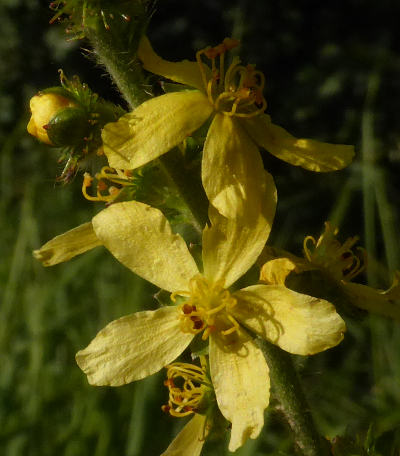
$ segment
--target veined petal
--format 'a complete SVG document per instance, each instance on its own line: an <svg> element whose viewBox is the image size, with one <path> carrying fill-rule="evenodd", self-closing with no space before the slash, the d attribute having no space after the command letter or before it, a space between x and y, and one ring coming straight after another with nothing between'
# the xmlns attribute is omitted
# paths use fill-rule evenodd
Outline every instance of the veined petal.
<svg viewBox="0 0 400 456"><path fill-rule="evenodd" d="M351 303L360 308L376 314L395 319L395 320L400 321L400 295L398 285L396 289L391 288L387 292L375 289L368 286L356 283L342 281L341 285L348 296Z"/></svg>
<svg viewBox="0 0 400 456"><path fill-rule="evenodd" d="M227 288L244 274L255 262L267 240L271 229L276 207L276 190L272 177L264 171L264 192L262 209L252 217L242 217L234 219L224 217L210 205L209 216L212 225L203 229L203 264L205 277L212 281L223 279Z"/></svg>
<svg viewBox="0 0 400 456"><path fill-rule="evenodd" d="M259 145L278 158L287 162L293 165L300 166L310 171L323 172L328 172L342 169L350 164L354 156L354 147L349 145L343 145L331 144L304 138L299 139L293 136L283 128L272 123L268 114L247 119L243 119L243 124L249 134L254 140Z"/></svg>
<svg viewBox="0 0 400 456"><path fill-rule="evenodd" d="M146 377L158 371L178 357L185 349L193 338L192 334L183 333L180 328L178 310L176 306L161 308L155 311L145 311L125 316L112 322L102 329L85 349L78 352L76 356L77 363L87 376L90 384L100 386L106 385L113 386L120 386Z"/></svg>
<svg viewBox="0 0 400 456"><path fill-rule="evenodd" d="M295 292L283 286L255 285L243 289L233 294L239 300L232 313L237 320L260 336L277 345L290 353L302 355L311 355L335 346L343 339L346 328L345 323L336 311L334 306L327 301Z"/></svg>
<svg viewBox="0 0 400 456"><path fill-rule="evenodd" d="M195 415L184 427L177 436L171 443L165 452L163 452L161 456L200 456L205 440L204 429L206 421L206 415L195 414Z"/></svg>
<svg viewBox="0 0 400 456"><path fill-rule="evenodd" d="M232 423L231 437L229 447L229 451L234 451L245 443L248 438L256 439L264 424L264 411L269 403L269 393L270 383L268 366L261 351L245 331L241 331L237 344L227 345L217 336L213 334L210 337L209 359L211 376L219 408L226 419Z"/></svg>
<svg viewBox="0 0 400 456"><path fill-rule="evenodd" d="M59 263L67 261L76 256L101 245L101 241L97 237L93 229L92 222L87 222L62 234L57 236L46 243L39 249L34 251L33 254L36 259L42 262L43 266L52 266Z"/></svg>
<svg viewBox="0 0 400 456"><path fill-rule="evenodd" d="M252 215L260 211L260 207L264 193L264 168L258 148L241 126L238 120L218 112L214 118L208 132L203 152L202 165L202 182L210 202L223 215L228 218ZM272 186L271 192L275 190Z"/></svg>
<svg viewBox="0 0 400 456"><path fill-rule="evenodd" d="M137 53L138 57L143 63L143 67L148 71L179 83L181 83L204 91L204 86L201 74L197 62L186 60L175 62L168 61L163 59L155 53L147 37L143 36L140 41Z"/></svg>
<svg viewBox="0 0 400 456"><path fill-rule="evenodd" d="M180 143L202 125L212 113L213 109L206 96L200 92L195 90L170 93L146 101L132 112L123 116L116 122L106 124L102 133L104 151L111 167L123 169L134 169L147 163L165 153Z"/></svg>
<svg viewBox="0 0 400 456"><path fill-rule="evenodd" d="M180 235L172 233L171 228L166 218L159 210L142 203L131 201L113 204L101 212L93 218L93 226L96 234L106 248L123 264L137 274L161 288L172 292L180 290L187 290L189 280L199 272L195 262L188 250L185 242Z"/></svg>

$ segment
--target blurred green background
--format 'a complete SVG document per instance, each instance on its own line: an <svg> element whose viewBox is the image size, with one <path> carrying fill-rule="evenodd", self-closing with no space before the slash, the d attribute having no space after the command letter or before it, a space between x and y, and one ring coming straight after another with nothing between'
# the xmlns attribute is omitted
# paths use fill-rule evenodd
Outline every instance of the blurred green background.
<svg viewBox="0 0 400 456"><path fill-rule="evenodd" d="M66 41L63 26L47 24L52 16L44 0L0 0L0 221L1 227L0 300L0 454L8 456L132 456L161 454L183 423L164 415L159 407L168 399L162 373L135 384L114 389L90 387L73 359L76 351L86 346L100 328L111 320L141 308L155 308L154 288L125 269L102 248L47 270L32 258L31 252L52 237L90 219L102 206L82 199L80 175L67 187L55 185L55 177L61 172L56 151L38 143L26 133L30 97L39 90L58 83L57 69L62 67L67 75L77 74L104 98L123 103L103 69L84 50L86 42ZM241 53L244 62L254 63L266 74L268 110L274 121L296 135L332 142L356 144L357 157L353 165L343 172L320 175L292 167L265 155L265 166L274 174L280 197L271 242L300 254L305 234L319 235L326 219L340 225L342 239L357 233L370 255L368 283L384 288L390 284L391 273L400 266L399 221L400 173L400 57L399 4L389 1L352 0L333 2L288 0L268 1L160 0L148 31L157 52L169 59L192 58L195 50L231 35L242 40ZM371 422L381 456L400 455L400 329L397 323L373 317L349 322L345 341L334 350L308 358L295 358L321 433L330 437L343 433L364 435ZM245 456L292 454L289 431L279 413L270 406L263 435L236 453ZM203 454L224 454L224 450L209 448Z"/></svg>

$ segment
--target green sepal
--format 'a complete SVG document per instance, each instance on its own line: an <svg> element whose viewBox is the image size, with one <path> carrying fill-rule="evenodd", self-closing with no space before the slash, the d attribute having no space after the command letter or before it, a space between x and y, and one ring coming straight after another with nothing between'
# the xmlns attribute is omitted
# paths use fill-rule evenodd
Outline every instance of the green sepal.
<svg viewBox="0 0 400 456"><path fill-rule="evenodd" d="M68 107L59 111L50 121L46 128L48 136L54 145L60 147L79 145L89 133L90 129L88 114L84 109L72 107Z"/></svg>
<svg viewBox="0 0 400 456"><path fill-rule="evenodd" d="M190 345L191 352L191 356L193 360L201 356L205 356L208 355L209 347L208 341L201 338L201 335L196 335Z"/></svg>

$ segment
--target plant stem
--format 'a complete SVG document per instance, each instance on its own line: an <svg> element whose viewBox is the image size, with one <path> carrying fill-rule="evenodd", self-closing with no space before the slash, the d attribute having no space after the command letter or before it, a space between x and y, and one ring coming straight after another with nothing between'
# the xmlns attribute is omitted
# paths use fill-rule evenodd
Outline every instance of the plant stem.
<svg viewBox="0 0 400 456"><path fill-rule="evenodd" d="M280 410L284 415L294 435L294 440L299 454L303 456L327 456L330 454L328 442L320 436L316 428L312 415L290 355L286 352L264 340L259 340L259 344L265 355L270 371L273 389L276 396L280 404Z"/></svg>
<svg viewBox="0 0 400 456"><path fill-rule="evenodd" d="M120 44L118 39L109 31L98 27L95 32L89 29L87 35L93 47L94 52L100 62L104 66L121 93L132 109L133 109L150 97L144 90L145 80L141 67L135 55L140 36L132 41L132 46L124 46Z"/></svg>
<svg viewBox="0 0 400 456"><path fill-rule="evenodd" d="M135 52L147 21L144 19L145 25L139 23L136 30L118 35L118 30L106 30L101 24L98 28L88 30L87 34L99 61L107 70L121 93L132 109L148 99L149 95L144 89L147 84L141 67L135 56ZM192 214L193 226L200 235L208 219L208 203L205 193L201 184L185 166L182 158L177 150L172 150L166 155L160 157L159 161L162 169L167 175ZM123 40L128 36L128 44Z"/></svg>

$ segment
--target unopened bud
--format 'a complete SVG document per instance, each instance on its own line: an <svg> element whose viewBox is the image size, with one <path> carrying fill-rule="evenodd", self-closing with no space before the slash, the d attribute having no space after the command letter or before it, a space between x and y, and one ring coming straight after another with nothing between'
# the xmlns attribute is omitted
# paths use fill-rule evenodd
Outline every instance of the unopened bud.
<svg viewBox="0 0 400 456"><path fill-rule="evenodd" d="M27 131L41 141L49 145L56 145L49 135L50 124L53 118L59 114L63 110L67 108L75 108L77 105L71 99L56 93L42 93L44 94L35 95L30 101L30 107L32 115L27 127Z"/></svg>

